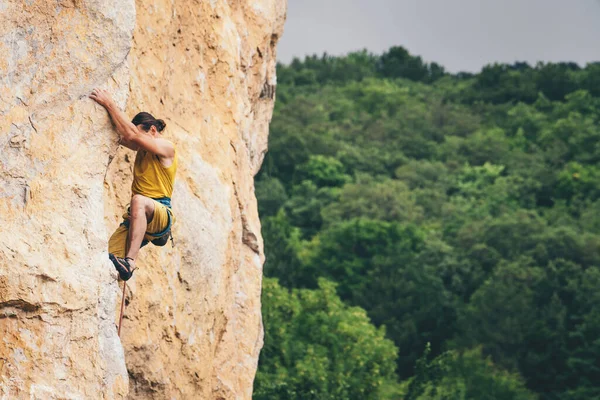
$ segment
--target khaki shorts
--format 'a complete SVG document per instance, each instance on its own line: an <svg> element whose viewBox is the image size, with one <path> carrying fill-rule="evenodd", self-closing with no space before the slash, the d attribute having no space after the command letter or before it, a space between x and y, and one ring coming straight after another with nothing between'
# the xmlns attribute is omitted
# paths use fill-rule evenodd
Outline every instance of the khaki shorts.
<svg viewBox="0 0 600 400"><path fill-rule="evenodd" d="M150 241L156 239L156 237L148 235L159 233L163 231L167 228L169 220L168 213L168 208L164 205L154 200L155 206L154 214L152 221L148 225L144 239ZM108 252L118 257L124 258L129 250L128 235L129 228L121 224L109 239L108 248ZM124 220L130 220L129 207L128 210L123 216ZM172 223L176 222L172 213Z"/></svg>

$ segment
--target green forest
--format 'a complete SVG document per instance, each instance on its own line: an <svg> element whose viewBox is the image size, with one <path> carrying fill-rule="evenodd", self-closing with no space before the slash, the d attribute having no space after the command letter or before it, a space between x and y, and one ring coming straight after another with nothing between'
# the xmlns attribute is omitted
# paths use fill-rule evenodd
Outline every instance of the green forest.
<svg viewBox="0 0 600 400"><path fill-rule="evenodd" d="M253 396L254 400L367 399L495 399L586 400L600 397L600 62L581 66L573 63L499 64L485 66L480 73L447 73L440 64L428 63L396 46L380 56L362 50L342 57L313 56L278 67L277 99L269 139L269 149L255 183L266 253L262 300L265 343L259 361Z"/></svg>

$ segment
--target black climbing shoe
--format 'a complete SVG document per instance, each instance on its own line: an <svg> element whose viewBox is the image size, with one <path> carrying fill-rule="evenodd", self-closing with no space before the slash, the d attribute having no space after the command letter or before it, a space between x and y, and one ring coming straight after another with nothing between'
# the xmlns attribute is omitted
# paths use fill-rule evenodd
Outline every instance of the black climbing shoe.
<svg viewBox="0 0 600 400"><path fill-rule="evenodd" d="M131 258L121 258L116 256L112 254L109 254L109 257L119 274L120 279L124 281L128 280L132 277L133 273L136 268L132 268L128 261L133 259Z"/></svg>

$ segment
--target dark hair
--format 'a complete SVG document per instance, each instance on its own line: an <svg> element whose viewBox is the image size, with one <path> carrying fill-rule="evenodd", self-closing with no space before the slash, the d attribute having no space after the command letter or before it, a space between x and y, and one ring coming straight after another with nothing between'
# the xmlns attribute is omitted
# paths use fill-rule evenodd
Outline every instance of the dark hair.
<svg viewBox="0 0 600 400"><path fill-rule="evenodd" d="M146 112L140 112L132 119L132 123L137 126L142 125L144 130L146 131L150 130L152 126L155 126L158 131L162 132L166 126L166 123L161 119L156 119L150 114Z"/></svg>

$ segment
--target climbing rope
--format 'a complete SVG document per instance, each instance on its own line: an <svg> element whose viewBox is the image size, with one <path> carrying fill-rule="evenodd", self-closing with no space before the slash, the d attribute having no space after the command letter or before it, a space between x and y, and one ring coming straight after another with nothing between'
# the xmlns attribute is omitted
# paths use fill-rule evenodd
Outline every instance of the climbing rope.
<svg viewBox="0 0 600 400"><path fill-rule="evenodd" d="M121 326L122 324L122 320L124 312L125 297L126 289L126 283L127 282L123 281L123 290L121 306L119 322L118 327L118 336L120 337Z"/></svg>

